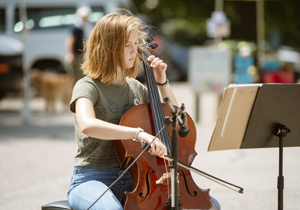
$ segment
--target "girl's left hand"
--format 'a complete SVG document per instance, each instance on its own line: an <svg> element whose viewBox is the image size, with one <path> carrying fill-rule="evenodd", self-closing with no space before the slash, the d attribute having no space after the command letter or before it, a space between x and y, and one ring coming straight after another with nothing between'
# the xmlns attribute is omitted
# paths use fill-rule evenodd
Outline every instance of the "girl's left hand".
<svg viewBox="0 0 300 210"><path fill-rule="evenodd" d="M152 55L148 57L148 61L150 61L151 62L150 67L152 67L155 78L157 83L163 83L167 80L166 75L167 64L163 62L160 58L156 57L153 55Z"/></svg>

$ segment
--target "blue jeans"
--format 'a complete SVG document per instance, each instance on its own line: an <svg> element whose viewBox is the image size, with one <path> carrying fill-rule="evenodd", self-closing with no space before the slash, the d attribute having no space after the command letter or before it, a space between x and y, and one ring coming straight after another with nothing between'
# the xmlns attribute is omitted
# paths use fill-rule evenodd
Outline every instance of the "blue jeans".
<svg viewBox="0 0 300 210"><path fill-rule="evenodd" d="M68 193L68 200L70 205L73 210L85 210L89 208L107 189L122 173L119 168L95 169L78 166L74 168L73 173ZM132 191L132 179L128 171L123 177L94 204L90 210L123 210L121 203L125 191ZM211 197L214 202L218 208L220 210L220 204L215 198Z"/></svg>
<svg viewBox="0 0 300 210"><path fill-rule="evenodd" d="M213 201L216 205L218 209L219 210L221 210L221 208L220 204L214 197L210 196Z"/></svg>
<svg viewBox="0 0 300 210"><path fill-rule="evenodd" d="M78 166L74 168L68 195L68 200L70 205L73 210L85 210L89 208L107 189L119 176L123 172L118 169L120 168L94 169ZM122 210L121 200L122 200L125 191L132 191L132 182L131 177L128 171L119 181L96 202L90 210Z"/></svg>

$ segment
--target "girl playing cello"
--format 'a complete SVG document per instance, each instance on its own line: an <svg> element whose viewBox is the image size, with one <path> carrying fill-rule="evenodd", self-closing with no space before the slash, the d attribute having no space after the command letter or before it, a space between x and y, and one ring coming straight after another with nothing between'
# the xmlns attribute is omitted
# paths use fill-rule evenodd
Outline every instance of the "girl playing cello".
<svg viewBox="0 0 300 210"><path fill-rule="evenodd" d="M119 162L114 147L114 140L121 139L134 139L148 143L152 141L154 136L145 132L140 128L136 128L118 125L121 118L125 112L135 105L148 102L148 97L147 88L134 78L137 74L137 71L140 53L139 45L145 40L147 35L144 31L144 23L139 19L130 14L119 15L115 13L111 13L101 18L96 24L86 45L85 56L85 60L82 66L83 72L86 76L78 81L74 87L70 107L71 111L75 113L75 134L78 148L74 163L74 169L68 193L68 200L73 210L83 210L88 208L107 188L110 184L116 180L121 173L119 166ZM91 208L94 209L112 209L114 210L123 209L120 202L124 196L124 192L132 190L131 174L127 173ZM168 97L173 105L178 105L166 76L167 65L160 59L154 56L149 56L148 60L155 76L155 79L161 93L162 97ZM166 155L166 147L157 137L151 144L150 154L158 156L162 156Z"/></svg>

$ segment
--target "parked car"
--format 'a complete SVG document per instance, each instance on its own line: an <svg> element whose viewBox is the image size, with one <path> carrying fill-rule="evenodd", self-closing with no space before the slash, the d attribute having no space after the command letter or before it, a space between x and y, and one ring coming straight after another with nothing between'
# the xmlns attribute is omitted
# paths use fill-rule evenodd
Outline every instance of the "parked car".
<svg viewBox="0 0 300 210"><path fill-rule="evenodd" d="M19 92L22 88L23 69L22 66L22 58L24 47L23 43L20 41L7 36L1 35L0 36L0 98L1 100L4 96L6 92Z"/></svg>
<svg viewBox="0 0 300 210"><path fill-rule="evenodd" d="M76 17L75 15L76 9L82 6L90 6L93 11L90 17L90 22L95 23L106 13L117 7L123 7L128 8L129 0L112 0L108 1L104 0L47 0L28 0L24 1L20 0L0 0L0 35L7 36L24 43L23 56L23 69L27 70L36 69L45 70L50 68L62 73L67 73L68 69L68 66L64 59L66 52L65 41L70 32L70 28L74 22ZM15 57L11 58L12 54L10 57L1 58L2 60L19 59ZM24 16L20 14L26 14L27 18L26 23L25 21L21 21ZM0 74L1 80L5 80L4 73ZM2 43L6 40L1 36L0 38ZM2 71L7 71L7 70L4 64ZM25 28L27 29L27 33L23 33ZM1 93L6 92L2 88ZM22 5L23 2L27 5ZM20 74L23 71L19 70ZM6 50L4 48L1 52ZM11 44L12 42L6 43Z"/></svg>

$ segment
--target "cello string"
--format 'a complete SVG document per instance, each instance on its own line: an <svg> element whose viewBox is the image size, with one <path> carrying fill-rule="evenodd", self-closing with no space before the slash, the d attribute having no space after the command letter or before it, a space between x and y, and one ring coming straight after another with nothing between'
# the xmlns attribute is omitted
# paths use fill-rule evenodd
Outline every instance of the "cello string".
<svg viewBox="0 0 300 210"><path fill-rule="evenodd" d="M165 126L164 115L161 103L160 94L159 96L158 90L153 72L148 63L148 61L145 65L145 71L147 79L149 91L149 97L153 103L149 105L151 105L151 109L153 109L156 111L152 113L155 129L161 128L161 127ZM168 153L171 154L171 143L168 131L169 130L165 129L161 132L161 136L158 136L167 148ZM171 164L170 161L168 161L164 160L165 172L168 173L172 173L168 169ZM167 194L169 198L170 196L170 181L168 177L167 179Z"/></svg>
<svg viewBox="0 0 300 210"><path fill-rule="evenodd" d="M164 126L164 116L163 111L161 105L160 97L153 72L147 61L145 53L143 53L143 57L145 73L146 74L148 90L149 94L149 98L152 103L150 103L152 115L152 118L154 123L155 131L157 132L160 128ZM167 148L168 149L168 153L170 153L171 149L169 137L167 130L164 130L160 136L159 137L159 138L164 144Z"/></svg>
<svg viewBox="0 0 300 210"><path fill-rule="evenodd" d="M157 94L154 94L155 100L158 103L155 103L155 108L157 111L156 115L157 113L156 119L157 117L157 123L159 127L162 127L164 124L164 115L163 110L161 106L161 102L159 92L158 94L158 89L156 83L153 73L153 71L152 71L148 73L152 74L151 75L151 79L152 87ZM168 152L170 152L171 148L169 137L167 130L164 130L161 135L164 143L168 149Z"/></svg>

